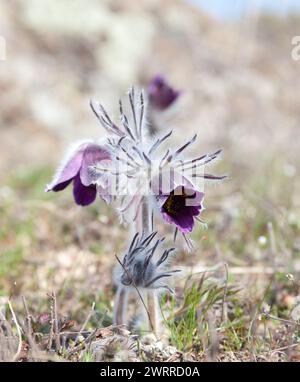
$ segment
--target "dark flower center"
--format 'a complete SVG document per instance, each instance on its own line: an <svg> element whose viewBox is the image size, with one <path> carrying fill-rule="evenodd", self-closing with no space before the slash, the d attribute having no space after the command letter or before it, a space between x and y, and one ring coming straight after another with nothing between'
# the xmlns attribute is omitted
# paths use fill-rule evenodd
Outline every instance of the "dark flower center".
<svg viewBox="0 0 300 382"><path fill-rule="evenodd" d="M182 189L182 194L180 195L175 195L173 190L172 192L169 196L165 203L164 202L163 208L168 214L173 216L177 216L187 207L186 204L186 199L191 198L192 198L196 195L188 195L185 191L183 187Z"/></svg>

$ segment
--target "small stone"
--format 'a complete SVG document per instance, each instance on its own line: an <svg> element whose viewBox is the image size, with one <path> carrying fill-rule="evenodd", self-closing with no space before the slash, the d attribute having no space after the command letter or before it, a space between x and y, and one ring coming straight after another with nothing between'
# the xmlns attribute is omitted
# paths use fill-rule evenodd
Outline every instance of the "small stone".
<svg viewBox="0 0 300 382"><path fill-rule="evenodd" d="M146 335L142 338L142 343L145 345L150 345L156 342L157 340L156 336L152 333L150 333Z"/></svg>
<svg viewBox="0 0 300 382"><path fill-rule="evenodd" d="M262 247L265 247L267 243L267 238L264 236L259 236L258 240L258 244Z"/></svg>

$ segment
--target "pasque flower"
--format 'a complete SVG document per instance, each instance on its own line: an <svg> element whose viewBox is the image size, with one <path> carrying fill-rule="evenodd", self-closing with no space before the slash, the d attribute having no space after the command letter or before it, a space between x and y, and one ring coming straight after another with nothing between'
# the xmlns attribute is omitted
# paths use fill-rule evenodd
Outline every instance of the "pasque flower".
<svg viewBox="0 0 300 382"><path fill-rule="evenodd" d="M143 91L137 93L133 87L128 93L129 103L129 114L125 115L121 99L119 103L120 120L116 125L100 103L91 101L90 106L107 134L104 146L89 141L76 146L67 158L46 190L56 192L64 189L73 182L73 192L76 203L83 206L89 205L95 200L97 193L107 202L114 198L123 221L131 223L136 233L122 261L117 258L121 267L117 280L118 286L114 308L114 322L118 324L126 323L126 313L129 293L135 289L147 311L152 330L157 331L157 291L164 290L172 291L167 282L178 270L170 270L167 264L167 259L174 248L164 249L162 244L164 239L156 239L154 212L158 210L161 218L174 226L174 243L179 230L190 250L193 245L186 234L191 232L199 215L203 209L204 194L198 180L220 181L226 176L217 176L204 172L204 167L214 161L221 154L220 150L191 159L185 156L185 151L198 139L196 134L176 148L167 147L162 150L173 132L169 131L155 136L147 121L147 103L154 112L163 111L172 105L180 95L179 91L173 89L162 76L156 76L149 85L147 92L149 103L145 102ZM139 287L147 291L147 308L140 293Z"/></svg>
<svg viewBox="0 0 300 382"><path fill-rule="evenodd" d="M90 171L91 167L98 163L105 161L110 160L111 156L109 150L103 146L89 141L80 144L71 150L71 154L67 156L67 158L57 172L51 184L47 186L46 191L52 191L56 192L64 190L70 183L73 183L73 193L75 201L78 205L87 206L95 201L97 193L97 186L93 182ZM103 189L99 190L101 196L103 191Z"/></svg>
<svg viewBox="0 0 300 382"><path fill-rule="evenodd" d="M178 228L180 232L184 233L188 233L192 231L194 226L194 220L197 215L199 215L203 208L202 203L204 197L203 193L198 191L191 186L187 187L182 184L174 189L167 195L163 195L159 196L161 208L160 209L163 219L167 222L173 224Z"/></svg>
<svg viewBox="0 0 300 382"><path fill-rule="evenodd" d="M156 190L158 190L156 197L161 215L162 215L163 220L171 224L174 224L179 231L184 234L190 233L193 230L195 217L199 215L203 209L202 203L204 198L204 193L197 190L193 183L181 174L172 172L171 176L167 174L162 173L159 178L154 181Z"/></svg>
<svg viewBox="0 0 300 382"><path fill-rule="evenodd" d="M213 162L220 155L221 149L209 154L201 155L193 159L185 159L184 152L198 139L196 134L185 142L175 149L168 148L165 153L159 150L170 137L173 131L168 131L163 135L157 136L151 141L144 138L146 128L145 123L145 107L143 93L135 93L132 88L129 95L133 123L129 124L129 119L123 112L122 102L120 105L121 126L119 127L112 121L101 104L92 103L92 108L102 125L114 140L110 138L108 143L113 156L111 174L117 178L116 184L122 185L122 179L126 176L130 185L130 192L124 192L119 209L123 221L127 221L127 216L135 220L139 213L144 199L144 186L149 185L149 195L154 196L157 203L150 204L151 215L158 205L162 219L167 222L174 225L176 233L178 229L184 236L193 230L195 223L195 219L203 209L202 205L204 194L199 188L194 185L198 178L205 180L216 181L222 180L227 176L217 176L204 172L204 166ZM95 174L101 175L103 170L102 166L95 167ZM120 166L114 166L118 163L126 166L127 171L120 171ZM160 187L160 178L164 182L164 188ZM163 81L160 77L156 82Z"/></svg>
<svg viewBox="0 0 300 382"><path fill-rule="evenodd" d="M171 106L176 100L180 94L180 92L172 88L167 82L163 76L157 74L153 79L148 86L147 90L150 104L155 108L160 110L164 110Z"/></svg>

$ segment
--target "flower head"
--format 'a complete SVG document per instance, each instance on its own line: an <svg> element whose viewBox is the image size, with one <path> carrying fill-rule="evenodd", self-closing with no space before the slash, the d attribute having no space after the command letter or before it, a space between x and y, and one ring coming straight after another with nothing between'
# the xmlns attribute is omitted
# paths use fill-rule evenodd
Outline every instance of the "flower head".
<svg viewBox="0 0 300 382"><path fill-rule="evenodd" d="M185 158L185 151L198 139L196 134L177 148L168 148L162 152L162 147L170 138L172 131L157 136L152 139L148 139L147 134L146 114L147 110L144 100L143 92L136 92L133 87L128 94L131 112L128 116L124 114L121 100L120 104L120 126L116 125L111 119L102 105L96 102L91 102L91 107L102 125L109 134L108 145L112 154L111 166L107 170L114 180L113 184L118 186L114 195L123 196L119 199L119 211L123 221L137 221L145 197L154 198L157 203L150 203L152 217L155 209L159 208L162 218L175 226L175 237L178 229L187 241L185 235L193 230L195 219L203 209L202 204L204 196L202 189L204 180L215 181L222 181L227 176L217 176L204 172L205 166L214 162L220 154L220 150L191 159ZM95 181L98 185L97 176L103 177L103 166L94 166ZM166 86L164 80L159 77L153 80L153 85ZM160 178L164 184L162 189L160 185Z"/></svg>
<svg viewBox="0 0 300 382"><path fill-rule="evenodd" d="M67 159L59 169L51 184L47 186L46 191L52 191L56 192L64 190L70 183L73 183L73 193L75 201L78 205L86 206L94 202L97 194L97 188L95 184L93 184L90 172L90 167L100 162L110 160L111 156L107 148L91 142L85 142L76 146L71 152Z"/></svg>
<svg viewBox="0 0 300 382"><path fill-rule="evenodd" d="M161 203L160 211L161 211L163 219L167 222L173 224L183 233L188 233L192 231L194 226L194 218L199 215L203 208L202 203L204 197L203 193L198 191L191 187L187 187L183 185L181 185L172 190L169 195L165 195L159 196Z"/></svg>
<svg viewBox="0 0 300 382"><path fill-rule="evenodd" d="M171 106L176 100L180 94L180 91L174 90L167 82L163 76L157 75L153 79L148 86L148 91L149 101L151 105L155 108L160 110L164 110Z"/></svg>
<svg viewBox="0 0 300 382"><path fill-rule="evenodd" d="M160 178L154 180L154 185L156 192L156 197L161 215L164 220L170 224L174 224L179 231L184 234L191 232L194 226L194 219L203 209L202 203L204 197L204 193L199 191L194 185L194 184L179 172L174 172L167 177L163 172Z"/></svg>
<svg viewBox="0 0 300 382"><path fill-rule="evenodd" d="M175 248L165 249L160 256L156 257L156 252L160 245L164 240L164 238L158 239L153 243L154 239L158 232L153 232L147 236L136 234L134 237L128 251L125 255L122 264L123 271L120 278L121 285L130 286L154 289L166 289L171 292L173 292L171 288L165 283L162 281L170 277L180 270L172 270L168 271L164 269L164 264L170 254Z"/></svg>

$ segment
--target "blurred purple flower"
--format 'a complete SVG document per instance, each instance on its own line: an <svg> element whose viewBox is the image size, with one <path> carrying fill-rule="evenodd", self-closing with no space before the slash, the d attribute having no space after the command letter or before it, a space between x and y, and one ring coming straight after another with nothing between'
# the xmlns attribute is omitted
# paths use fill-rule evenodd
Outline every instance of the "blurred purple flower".
<svg viewBox="0 0 300 382"><path fill-rule="evenodd" d="M164 110L171 106L176 100L180 94L180 91L174 90L168 83L163 76L157 74L152 80L148 86L147 93L148 91L149 100L150 104L155 108L160 110Z"/></svg>
<svg viewBox="0 0 300 382"><path fill-rule="evenodd" d="M97 193L97 189L96 185L92 183L92 179L90 170L90 166L96 165L98 162L110 160L111 157L109 151L103 146L90 142L86 142L81 144L71 151L71 154L59 169L51 184L46 187L47 192L52 191L56 192L64 190L73 181L73 193L75 201L78 205L87 206L95 201ZM106 191L100 188L99 192L101 197L101 194Z"/></svg>

